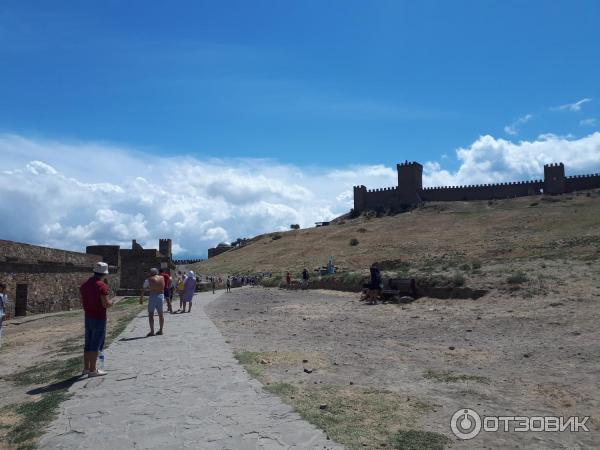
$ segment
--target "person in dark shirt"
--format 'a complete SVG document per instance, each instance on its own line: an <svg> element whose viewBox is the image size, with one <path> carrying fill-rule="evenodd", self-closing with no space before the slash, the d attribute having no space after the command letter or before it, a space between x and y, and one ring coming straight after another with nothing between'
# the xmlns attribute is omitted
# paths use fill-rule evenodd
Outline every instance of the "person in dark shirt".
<svg viewBox="0 0 600 450"><path fill-rule="evenodd" d="M84 363L83 375L88 375L88 377L93 377L106 375L106 372L97 368L96 363L99 352L103 350L106 332L107 319L106 310L112 306L112 302L108 297L109 290L108 286L102 279L108 272L108 264L101 262L94 264L94 275L87 280L80 288L81 300L85 315L85 330Z"/></svg>
<svg viewBox="0 0 600 450"><path fill-rule="evenodd" d="M303 288L303 289L307 289L308 285L309 275L308 271L305 267L302 272Z"/></svg>
<svg viewBox="0 0 600 450"><path fill-rule="evenodd" d="M167 309L169 313L173 313L172 309L171 296L172 293L171 288L171 279L170 275L166 269L161 268L159 271L160 275L164 278L164 295L167 305Z"/></svg>

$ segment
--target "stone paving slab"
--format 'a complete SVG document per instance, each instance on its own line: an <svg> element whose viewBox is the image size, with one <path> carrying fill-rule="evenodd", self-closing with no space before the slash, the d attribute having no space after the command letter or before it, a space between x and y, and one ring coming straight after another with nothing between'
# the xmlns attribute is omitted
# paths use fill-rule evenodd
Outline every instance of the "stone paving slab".
<svg viewBox="0 0 600 450"><path fill-rule="evenodd" d="M40 449L161 449L178 448L207 449L340 449L344 447L327 439L324 433L305 421L278 397L263 390L261 384L251 378L233 357L232 350L203 310L203 304L221 294L202 293L195 296L191 314L166 315L165 335L139 339L149 331L145 312L139 315L105 353L108 376L83 380L71 386L72 397L61 405L59 416L48 428L40 442Z"/></svg>

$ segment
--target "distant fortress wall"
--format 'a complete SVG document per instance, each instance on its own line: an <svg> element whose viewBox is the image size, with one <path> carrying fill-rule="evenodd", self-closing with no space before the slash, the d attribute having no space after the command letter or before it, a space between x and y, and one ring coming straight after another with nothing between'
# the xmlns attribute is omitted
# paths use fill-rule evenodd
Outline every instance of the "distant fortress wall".
<svg viewBox="0 0 600 450"><path fill-rule="evenodd" d="M588 189L600 188L600 174L573 176L565 177L564 163L550 164L544 165L544 179L540 180L472 185L422 188L422 165L416 162L406 162L397 165L398 175L398 186L386 188L369 190L363 185L354 187L354 212L385 209L400 210L417 205L425 201L454 201L487 200L509 198L543 194L559 194Z"/></svg>
<svg viewBox="0 0 600 450"><path fill-rule="evenodd" d="M539 194L543 186L543 182L539 180L537 181L474 185L426 188L422 190L421 199L424 201L454 201L477 200L484 200L500 198L507 198L525 196Z"/></svg>
<svg viewBox="0 0 600 450"><path fill-rule="evenodd" d="M570 192L584 190L592 189L600 187L600 174L592 174L588 175L571 176L567 177L565 181L566 192Z"/></svg>

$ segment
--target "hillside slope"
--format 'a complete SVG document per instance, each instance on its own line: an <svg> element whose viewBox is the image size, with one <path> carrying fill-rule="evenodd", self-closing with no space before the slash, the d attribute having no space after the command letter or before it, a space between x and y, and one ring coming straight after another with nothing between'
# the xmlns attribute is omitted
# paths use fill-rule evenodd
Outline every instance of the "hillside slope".
<svg viewBox="0 0 600 450"><path fill-rule="evenodd" d="M428 271L433 267L439 266L446 269L467 264L503 264L535 259L594 261L599 259L600 229L600 191L553 197L530 197L493 201L430 203L409 213L377 218L359 217L325 227L274 233L258 236L243 248L235 249L195 265L195 270L200 273L231 274L267 271L279 274L287 270L298 273L305 267L312 269L326 264L329 257L333 257L334 264L344 271L364 272L373 261L400 261L417 272ZM359 241L357 245L350 245L351 238Z"/></svg>

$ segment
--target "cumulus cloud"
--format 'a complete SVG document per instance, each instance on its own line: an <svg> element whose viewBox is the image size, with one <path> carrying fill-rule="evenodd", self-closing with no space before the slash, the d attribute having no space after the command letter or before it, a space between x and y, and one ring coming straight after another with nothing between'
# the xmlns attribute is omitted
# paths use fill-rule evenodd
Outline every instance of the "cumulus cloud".
<svg viewBox="0 0 600 450"><path fill-rule="evenodd" d="M379 165L350 167L340 171L303 168L263 159L200 159L189 156L163 157L139 152L130 148L98 143L50 141L6 134L0 136L0 151L3 155L3 170L0 174L0 215L3 219L1 238L81 251L87 245L110 243L129 245L132 238L154 249L160 236L174 239L174 250L181 256L206 256L206 248L221 242L287 228L294 222L306 227L317 221L328 220L348 211L352 205L352 186L363 182L375 186L396 184L394 169Z"/></svg>
<svg viewBox="0 0 600 450"><path fill-rule="evenodd" d="M455 171L444 170L438 163L433 162L424 165L424 186L440 186L489 183L535 179L541 179L543 175L543 166L548 163L563 162L568 173L579 174L600 172L600 133L596 132L587 136L577 139L549 134L544 135L541 140L513 142L488 135L480 137L468 147L457 149L456 154L461 166Z"/></svg>
<svg viewBox="0 0 600 450"><path fill-rule="evenodd" d="M206 249L221 242L289 228L290 224L298 223L303 227L312 226L314 222L333 218L348 211L353 203L352 186L362 184L370 188L395 186L397 182L396 166L374 165L354 166L326 169L288 165L274 160L256 159L204 159L187 156L163 157L109 144L51 141L6 134L0 136L0 152L3 156L3 165L0 171L0 215L2 222L0 238L81 251L87 245L111 243L129 246L131 239L136 239L146 247L156 248L160 237L172 237L174 252L179 256L206 256ZM515 142L486 135L479 138L469 146L456 150L456 158L442 158L444 165L436 161L424 162L424 186L471 184L542 178L544 163L564 161L568 172L574 174L600 171L600 131L578 139L546 133L535 140Z"/></svg>
<svg viewBox="0 0 600 450"><path fill-rule="evenodd" d="M509 125L505 126L504 129L505 132L510 135L517 135L519 131L519 127L524 124L531 120L534 116L531 114L526 114L526 115L519 118L515 121Z"/></svg>
<svg viewBox="0 0 600 450"><path fill-rule="evenodd" d="M554 111L569 111L576 112L581 110L583 105L586 103L590 102L593 100L590 98L584 98L576 102L562 105L554 107L549 108Z"/></svg>

